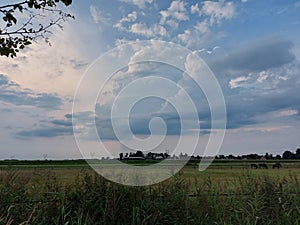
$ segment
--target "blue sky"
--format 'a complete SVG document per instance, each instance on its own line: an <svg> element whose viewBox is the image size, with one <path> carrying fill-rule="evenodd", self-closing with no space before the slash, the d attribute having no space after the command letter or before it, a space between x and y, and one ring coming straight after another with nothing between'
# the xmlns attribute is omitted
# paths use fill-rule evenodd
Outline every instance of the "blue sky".
<svg viewBox="0 0 300 225"><path fill-rule="evenodd" d="M50 158L78 158L82 157L74 139L72 124L72 102L79 81L88 68L96 58L121 44L145 40L159 40L176 43L196 53L206 62L218 81L224 94L227 112L227 131L219 154L271 153L280 155L284 149L295 149L299 147L300 103L299 91L300 83L300 2L296 0L279 1L263 0L218 1L140 0L92 1L75 1L68 9L76 17L75 21L66 21L63 31L55 28L49 38L51 47L43 41L34 44L24 51L15 59L0 58L0 109L1 115L0 134L2 145L0 152L0 159L10 158L31 159L41 158L46 155ZM137 78L153 75L160 75L184 86L196 105L201 123L200 141L196 154L207 144L208 136L215 132L210 130L210 114L205 95L194 86L192 81L183 79L182 71L162 64L149 64L145 67L131 66L117 72L107 84L105 91L112 94L105 98L99 97L95 106L97 130L107 147L116 155L121 151L128 150L117 143L109 117L113 99L125 86ZM150 98L135 106L130 122L132 131L135 135L144 137L150 134L148 124L153 116L159 116L165 120L167 137L158 150L172 149L176 143L180 129L180 121L175 109L167 105L160 99ZM97 148L95 137L85 140L85 144L90 150L84 155L100 157L107 154ZM94 118L93 113L83 108L73 113L78 117L87 121L86 128L90 117ZM161 88L157 82L155 90L167 93L172 97L176 96L176 90ZM158 141L164 127L154 127ZM137 93L143 93L143 85ZM168 110L162 112L162 105ZM187 143L190 137L185 133ZM105 78L99 76L98 82ZM107 67L113 66L108 62Z"/></svg>

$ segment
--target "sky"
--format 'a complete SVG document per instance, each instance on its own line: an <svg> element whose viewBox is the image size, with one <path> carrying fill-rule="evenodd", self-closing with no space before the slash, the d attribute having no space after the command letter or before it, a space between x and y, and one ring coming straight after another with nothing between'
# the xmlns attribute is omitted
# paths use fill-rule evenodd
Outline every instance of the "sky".
<svg viewBox="0 0 300 225"><path fill-rule="evenodd" d="M0 159L16 158L21 159L69 159L87 157L118 156L119 152L129 152L130 148L126 147L122 143L132 144L132 139L125 135L130 131L134 136L139 137L137 148L163 152L168 150L171 154L181 136L185 140L185 148L177 152L189 152L195 147L195 155L202 153L210 137L220 139L219 132L223 132L223 127L213 127L211 120L212 116L206 94L217 95L218 91L215 86L206 85L203 90L196 85L193 79L205 82L204 75L207 71L214 76L224 97L227 123L224 140L217 154L234 154L263 153L282 154L285 149L295 150L299 147L300 127L300 0L241 0L231 1L133 0L97 1L87 0L74 2L66 10L75 16L75 20L69 20L63 23L63 29L55 28L49 36L50 45L42 39L19 53L15 59L0 57L0 136L1 142ZM179 68L159 62L135 63L139 60L146 60L148 56L160 59L164 62L168 59L180 60L184 70L193 75L188 76ZM171 54L173 50L167 51L159 41L177 44L184 57L180 54ZM197 111L198 117L196 121L189 117L191 108L187 103L185 94L189 96ZM183 55L187 49L205 62L202 68L194 62L191 55ZM117 104L116 119L112 121L110 115L119 95L124 99ZM125 67L114 69L119 59L126 59ZM90 94L98 96L92 108L87 105L92 100ZM129 118L122 117L130 104L132 104ZM146 95L151 96L133 104L133 99ZM114 122L120 127L121 133L115 133L113 127ZM183 129L181 117L187 118L187 126ZM99 148L99 138L109 151ZM92 121L96 124L97 136L93 132ZM176 107L165 100L180 102ZM109 71L113 71L109 80L105 80ZM195 135L198 139L197 146L193 146ZM91 92L103 85L103 90L98 89L96 94ZM145 40L152 46L142 46ZM78 138L84 149L77 146ZM129 125L130 130L124 129L127 121ZM117 51L117 57L108 51ZM220 106L217 99L214 106ZM166 99L155 97L153 93ZM178 107L185 112L177 112ZM74 132L72 121L72 113L74 120ZM177 90L179 85L184 91ZM162 79L170 83L161 83ZM129 49L124 50L124 43ZM136 81L135 86L128 86ZM73 109L74 98L76 107Z"/></svg>

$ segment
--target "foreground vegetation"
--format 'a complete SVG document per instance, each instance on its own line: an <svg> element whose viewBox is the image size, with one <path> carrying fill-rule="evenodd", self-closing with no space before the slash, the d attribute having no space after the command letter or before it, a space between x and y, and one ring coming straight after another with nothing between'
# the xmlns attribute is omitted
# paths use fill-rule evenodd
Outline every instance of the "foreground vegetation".
<svg viewBox="0 0 300 225"><path fill-rule="evenodd" d="M128 187L111 182L94 173L87 165L47 167L38 166L34 167L16 167L7 165L0 170L0 224L57 224L61 225L70 224L157 224L265 224L300 224L300 173L299 163L285 163L282 169L274 169L265 170L261 169L253 170L236 162L217 162L204 172L198 172L196 164L190 162L181 172L163 183L145 187Z"/></svg>

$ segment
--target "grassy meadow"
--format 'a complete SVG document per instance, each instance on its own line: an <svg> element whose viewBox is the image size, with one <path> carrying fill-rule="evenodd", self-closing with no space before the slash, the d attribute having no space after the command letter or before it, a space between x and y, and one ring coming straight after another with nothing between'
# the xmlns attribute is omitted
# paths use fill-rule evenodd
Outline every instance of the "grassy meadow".
<svg viewBox="0 0 300 225"><path fill-rule="evenodd" d="M265 161L270 169L250 169L250 163L258 163L262 161L220 161L215 161L206 171L198 172L198 161L190 161L181 171L171 178L161 183L143 187L133 187L121 185L111 182L98 175L83 161L36 161L32 162L22 161L1 161L0 166L0 224L8 225L19 224L57 224L61 225L74 224L130 224L137 225L146 224L243 224L300 224L300 161L281 161L282 169L272 169L273 161ZM129 162L136 165L142 162Z"/></svg>

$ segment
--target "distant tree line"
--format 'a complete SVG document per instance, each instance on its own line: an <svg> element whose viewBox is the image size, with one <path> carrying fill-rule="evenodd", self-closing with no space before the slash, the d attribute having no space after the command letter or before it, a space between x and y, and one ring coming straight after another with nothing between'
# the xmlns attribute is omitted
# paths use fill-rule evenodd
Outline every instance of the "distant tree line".
<svg viewBox="0 0 300 225"><path fill-rule="evenodd" d="M135 152L137 153L132 153L132 152L124 154L125 153L120 153L119 155L119 159L121 160L126 159L124 160L137 159L165 159L170 157L170 155L169 154L165 152L166 153L155 153L149 152L146 154L139 150Z"/></svg>
<svg viewBox="0 0 300 225"><path fill-rule="evenodd" d="M285 150L282 155L276 154L278 155L274 155L269 153L265 153L264 155L256 154L250 154L238 155L236 156L232 154L226 155L219 155L215 157L215 159L228 160L280 160L299 159L300 161L300 148L297 148L295 152L293 152L289 150ZM193 156L188 156L188 154L184 153L186 154L181 153L177 156L173 155L174 156L170 156L167 152L165 153L151 153L153 152L144 153L141 151L136 151L136 153L132 153L132 152L124 154L125 153L121 153L119 154L119 158L120 160L127 159L164 159L168 158L173 159L184 159L189 158L193 160L200 160L202 157L198 155L197 156L191 155Z"/></svg>
<svg viewBox="0 0 300 225"><path fill-rule="evenodd" d="M278 155L275 155L267 153L265 155L253 154L248 154L235 156L231 154L226 156L227 155L222 155L216 156L216 159L235 159L240 160L247 159L251 160L264 159L268 160L283 159L300 159L300 148L296 148L298 149L294 152L293 152L289 150L285 150L282 155L276 154Z"/></svg>

